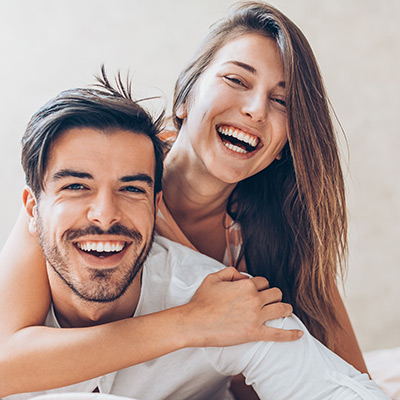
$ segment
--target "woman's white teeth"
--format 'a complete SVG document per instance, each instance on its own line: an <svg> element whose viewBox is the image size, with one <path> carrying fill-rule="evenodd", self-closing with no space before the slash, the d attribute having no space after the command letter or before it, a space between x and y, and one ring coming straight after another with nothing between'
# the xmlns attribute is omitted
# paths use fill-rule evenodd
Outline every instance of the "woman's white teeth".
<svg viewBox="0 0 400 400"><path fill-rule="evenodd" d="M255 148L258 144L259 140L260 139L255 136L235 129L223 127L219 127L218 130L219 133L226 136L230 136L236 138L236 139L244 142Z"/></svg>
<svg viewBox="0 0 400 400"><path fill-rule="evenodd" d="M81 250L85 251L106 252L118 252L122 251L124 247L124 243L122 242L80 242L76 244Z"/></svg>
<svg viewBox="0 0 400 400"><path fill-rule="evenodd" d="M235 151L239 153L244 154L248 153L247 151L243 149L238 146L232 144L228 142L223 142L224 145L228 148L233 151Z"/></svg>

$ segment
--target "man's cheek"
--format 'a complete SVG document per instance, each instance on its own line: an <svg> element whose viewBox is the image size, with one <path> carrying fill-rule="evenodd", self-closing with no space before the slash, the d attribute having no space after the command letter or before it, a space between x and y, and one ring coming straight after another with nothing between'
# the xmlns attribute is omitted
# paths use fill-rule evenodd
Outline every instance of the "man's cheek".
<svg viewBox="0 0 400 400"><path fill-rule="evenodd" d="M81 206L78 205L73 202L63 202L54 205L50 211L51 219L59 224L72 224L76 221L85 217L85 213Z"/></svg>

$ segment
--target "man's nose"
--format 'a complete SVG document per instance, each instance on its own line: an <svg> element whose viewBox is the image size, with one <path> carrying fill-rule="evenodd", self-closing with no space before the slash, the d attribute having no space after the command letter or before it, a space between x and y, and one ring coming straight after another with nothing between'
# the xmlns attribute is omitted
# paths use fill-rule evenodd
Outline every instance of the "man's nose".
<svg viewBox="0 0 400 400"><path fill-rule="evenodd" d="M106 232L111 226L120 221L121 217L121 211L117 200L113 194L105 191L104 192L100 192L93 198L89 208L87 216L89 221L97 225Z"/></svg>

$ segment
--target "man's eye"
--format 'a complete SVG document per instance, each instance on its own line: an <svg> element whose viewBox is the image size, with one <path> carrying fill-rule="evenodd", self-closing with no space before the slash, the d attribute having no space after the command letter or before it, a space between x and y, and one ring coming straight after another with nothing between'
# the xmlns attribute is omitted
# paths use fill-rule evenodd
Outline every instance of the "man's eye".
<svg viewBox="0 0 400 400"><path fill-rule="evenodd" d="M132 193L145 193L145 190L141 188L133 186L127 186L123 188L120 190Z"/></svg>
<svg viewBox="0 0 400 400"><path fill-rule="evenodd" d="M62 190L66 190L77 191L86 189L86 187L84 185L75 183L73 184L71 184L63 188L65 189Z"/></svg>

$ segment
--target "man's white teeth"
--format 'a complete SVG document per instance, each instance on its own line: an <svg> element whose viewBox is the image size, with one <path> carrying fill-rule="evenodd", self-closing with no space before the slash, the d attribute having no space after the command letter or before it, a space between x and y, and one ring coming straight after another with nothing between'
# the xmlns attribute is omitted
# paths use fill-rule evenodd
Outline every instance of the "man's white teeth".
<svg viewBox="0 0 400 400"><path fill-rule="evenodd" d="M246 154L249 153L245 150L239 147L227 142L223 142L224 145L231 150L242 154Z"/></svg>
<svg viewBox="0 0 400 400"><path fill-rule="evenodd" d="M259 140L256 136L231 128L223 127L219 127L218 130L219 133L226 136L230 136L235 138L246 143L255 148L258 144Z"/></svg>
<svg viewBox="0 0 400 400"><path fill-rule="evenodd" d="M122 242L80 242L76 244L81 250L85 251L106 252L118 252L122 251L124 247L124 243Z"/></svg>

